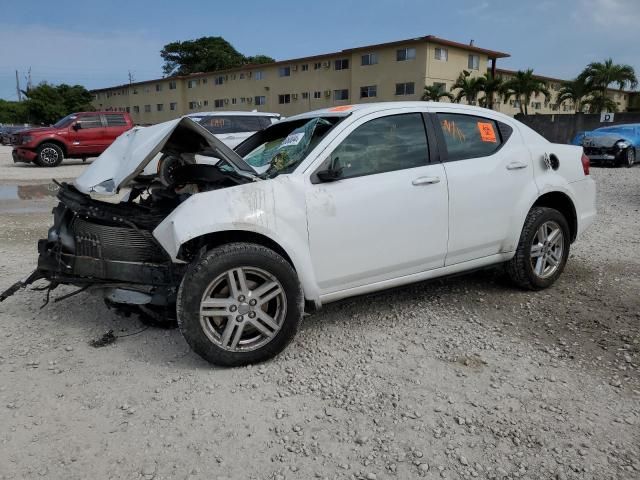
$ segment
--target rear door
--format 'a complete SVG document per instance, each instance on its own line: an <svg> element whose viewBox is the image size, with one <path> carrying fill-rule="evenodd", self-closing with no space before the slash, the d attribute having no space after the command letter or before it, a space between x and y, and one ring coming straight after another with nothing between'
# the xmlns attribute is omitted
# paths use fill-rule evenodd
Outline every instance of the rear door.
<svg viewBox="0 0 640 480"><path fill-rule="evenodd" d="M107 148L116 138L129 129L129 125L125 116L123 113L105 113L103 115L106 127L105 128L105 133L100 141L103 150Z"/></svg>
<svg viewBox="0 0 640 480"><path fill-rule="evenodd" d="M517 130L505 122L479 115L473 110L468 114L452 109L443 109L432 115L440 142L449 190L449 236L446 266L514 250L518 246L513 243L513 232L522 228L522 222L529 208L529 200L535 197L537 189L534 180L530 151L523 143Z"/></svg>

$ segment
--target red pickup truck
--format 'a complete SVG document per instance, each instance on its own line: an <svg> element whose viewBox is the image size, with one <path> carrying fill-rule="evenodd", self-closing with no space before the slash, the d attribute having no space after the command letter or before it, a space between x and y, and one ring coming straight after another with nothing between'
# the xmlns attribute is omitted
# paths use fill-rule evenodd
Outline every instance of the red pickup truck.
<svg viewBox="0 0 640 480"><path fill-rule="evenodd" d="M14 162L32 162L41 167L56 167L66 158L79 158L86 159L100 154L120 135L133 127L133 123L128 113L122 112L80 112L68 115L50 127L26 129L17 133L14 142L14 148L12 154Z"/></svg>

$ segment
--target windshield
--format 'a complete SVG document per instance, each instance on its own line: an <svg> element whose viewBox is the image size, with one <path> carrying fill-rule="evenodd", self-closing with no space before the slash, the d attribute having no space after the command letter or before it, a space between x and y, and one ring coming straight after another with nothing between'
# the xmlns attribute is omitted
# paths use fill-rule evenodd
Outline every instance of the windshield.
<svg viewBox="0 0 640 480"><path fill-rule="evenodd" d="M235 116L231 115L227 116L221 115L198 115L189 117L198 123L214 134L228 134L235 133L256 132L270 126L272 122L270 117L264 116L239 115Z"/></svg>
<svg viewBox="0 0 640 480"><path fill-rule="evenodd" d="M74 114L71 114L63 118L53 125L54 128L62 128L67 126L78 117Z"/></svg>
<svg viewBox="0 0 640 480"><path fill-rule="evenodd" d="M279 174L290 173L302 162L307 155L343 117L316 117L316 118L284 122L277 124L255 135L238 147L236 151L247 163L264 176L270 178Z"/></svg>

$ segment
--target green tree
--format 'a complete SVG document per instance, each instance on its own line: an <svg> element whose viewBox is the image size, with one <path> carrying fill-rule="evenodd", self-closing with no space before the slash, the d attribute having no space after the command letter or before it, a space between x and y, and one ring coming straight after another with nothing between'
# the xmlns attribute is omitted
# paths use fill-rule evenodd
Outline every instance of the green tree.
<svg viewBox="0 0 640 480"><path fill-rule="evenodd" d="M421 99L424 101L439 101L443 98L447 98L453 102L454 97L452 94L444 90L441 86L437 85L431 85L429 86L425 86Z"/></svg>
<svg viewBox="0 0 640 480"><path fill-rule="evenodd" d="M480 101L481 105L492 110L494 105L496 95L501 93L503 88L504 82L503 78L501 76L495 77L489 72L484 74L484 80L482 86L482 92L484 92L484 97Z"/></svg>
<svg viewBox="0 0 640 480"><path fill-rule="evenodd" d="M586 82L583 76L578 76L577 78L571 81L563 82L557 94L555 104L559 107L564 103L568 101L574 104L577 112L581 112L583 109L585 99L591 95L593 91L593 87Z"/></svg>
<svg viewBox="0 0 640 480"><path fill-rule="evenodd" d="M602 95L601 91L596 91L591 97L583 101L582 105L587 107L589 113L600 113L604 111L611 112L617 112L618 107L615 101L611 98L606 95Z"/></svg>
<svg viewBox="0 0 640 480"><path fill-rule="evenodd" d="M626 87L634 89L639 84L633 67L625 64L615 64L610 57L603 62L594 62L587 65L579 77L583 79L593 90L599 92L594 97L594 101L590 102L590 111L600 112L607 108L606 105L612 106L606 99L607 89L612 85L617 85L621 90ZM602 110L594 110L600 108Z"/></svg>
<svg viewBox="0 0 640 480"><path fill-rule="evenodd" d="M26 123L28 119L26 110L26 106L24 102L8 101L0 99L0 123L5 124L17 124Z"/></svg>
<svg viewBox="0 0 640 480"><path fill-rule="evenodd" d="M167 76L192 74L198 72L207 72L238 67L242 65L256 63L269 63L275 61L270 57L261 54L247 58L223 38L210 36L191 40L173 42L165 45L160 53L164 62L163 71Z"/></svg>
<svg viewBox="0 0 640 480"><path fill-rule="evenodd" d="M70 86L66 84L54 85L43 82L35 87L23 92L27 98L23 103L27 114L28 122L35 124L50 124L54 123L61 118L71 113L79 111L90 111L95 109L91 104L92 96L85 88L79 85Z"/></svg>
<svg viewBox="0 0 640 480"><path fill-rule="evenodd" d="M451 91L458 90L454 98L454 102L458 103L465 97L467 102L470 106L476 104L478 94L483 91L485 78L483 77L474 77L466 70L461 73L456 81L451 87Z"/></svg>
<svg viewBox="0 0 640 480"><path fill-rule="evenodd" d="M529 69L524 71L518 71L514 77L506 81L502 88L503 96L508 100L514 95L519 103L520 113L528 116L528 106L533 95L543 94L549 100L551 95L544 81L536 77L533 73L533 69Z"/></svg>

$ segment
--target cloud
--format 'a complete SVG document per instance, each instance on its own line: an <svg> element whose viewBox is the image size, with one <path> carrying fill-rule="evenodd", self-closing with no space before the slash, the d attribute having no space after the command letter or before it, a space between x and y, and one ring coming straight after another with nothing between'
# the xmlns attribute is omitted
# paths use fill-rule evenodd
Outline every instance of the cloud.
<svg viewBox="0 0 640 480"><path fill-rule="evenodd" d="M481 2L475 2L470 6L458 9L458 13L465 15L476 15L487 10L489 7L489 1L485 1Z"/></svg>
<svg viewBox="0 0 640 480"><path fill-rule="evenodd" d="M163 42L151 38L143 32L118 32L100 33L65 30L37 25L28 26L0 25L0 43L2 50L0 54L0 98L15 98L15 69L19 70L24 84L24 74L31 68L33 82L46 81L53 83L77 83L92 88L127 82L130 70L137 81L161 76L161 60L159 53Z"/></svg>
<svg viewBox="0 0 640 480"><path fill-rule="evenodd" d="M572 15L573 19L579 22L583 22L588 21L594 26L617 32L622 33L620 29L626 27L633 27L632 33L637 36L637 29L640 22L640 1L636 0L580 0L579 7Z"/></svg>

